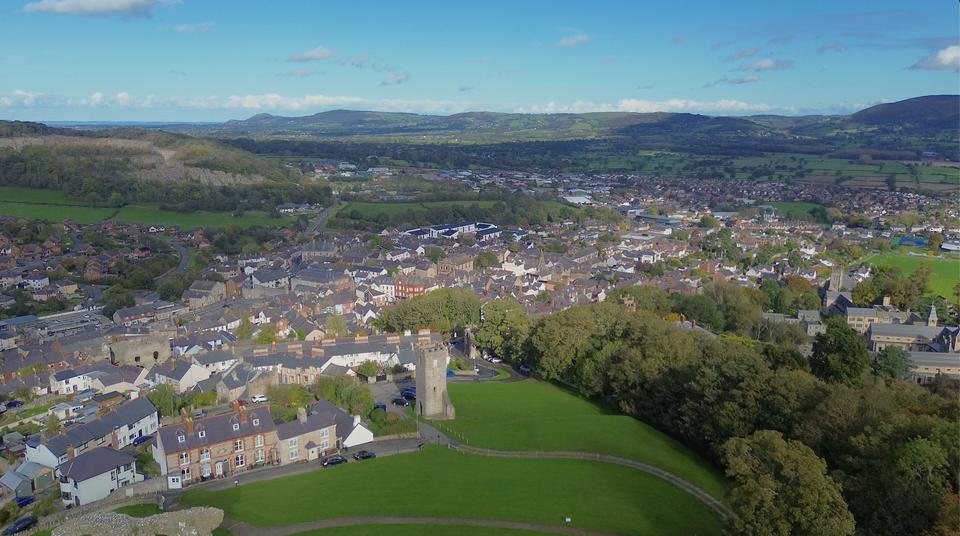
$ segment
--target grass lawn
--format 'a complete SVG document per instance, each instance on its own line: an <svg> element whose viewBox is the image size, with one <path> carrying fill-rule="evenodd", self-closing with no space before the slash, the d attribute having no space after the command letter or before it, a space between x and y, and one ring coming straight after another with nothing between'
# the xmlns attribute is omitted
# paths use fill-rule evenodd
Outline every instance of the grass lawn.
<svg viewBox="0 0 960 536"><path fill-rule="evenodd" d="M930 283L930 290L934 294L950 298L953 294L953 287L960 278L960 257L942 258L934 258L906 255L898 253L887 252L878 254L868 258L867 261L875 265L887 265L900 268L904 274L909 275L922 264L928 264L932 270L932 275Z"/></svg>
<svg viewBox="0 0 960 536"><path fill-rule="evenodd" d="M390 203L364 202L350 202L344 205L340 210L345 215L349 214L351 211L356 210L364 217L375 216L382 213L392 217L396 214L409 210L436 208L444 206L470 206L475 204L483 208L489 208L496 202L491 200L469 200L467 201L447 201L425 202L409 202L405 203L399 202Z"/></svg>
<svg viewBox="0 0 960 536"><path fill-rule="evenodd" d="M139 504L126 506L115 509L114 512L124 514L133 517L140 518L149 517L161 513L161 511L157 505L152 503L146 503L144 504Z"/></svg>
<svg viewBox="0 0 960 536"><path fill-rule="evenodd" d="M706 506L672 485L654 476L609 464L582 461L493 458L471 455L429 445L422 452L385 457L217 491L189 490L181 499L185 506L213 506L223 509L227 517L257 526L287 525L323 519L369 515L392 516L440 516L527 521L560 526L566 516L572 517L576 526L624 534L720 534L722 524Z"/></svg>
<svg viewBox="0 0 960 536"><path fill-rule="evenodd" d="M216 527L212 532L212 536L234 536L231 530L226 528L220 527Z"/></svg>
<svg viewBox="0 0 960 536"><path fill-rule="evenodd" d="M519 382L450 384L448 388L456 410L456 420L433 423L469 445L494 449L537 451L581 451L611 454L655 465L678 475L717 497L723 498L726 484L718 470L680 443L633 417L615 413L553 384L528 380Z"/></svg>
<svg viewBox="0 0 960 536"><path fill-rule="evenodd" d="M773 206L783 218L790 220L796 220L817 221L811 214L811 210L822 206L816 203L798 202L773 202L768 204Z"/></svg>
<svg viewBox="0 0 960 536"><path fill-rule="evenodd" d="M82 200L72 198L60 191L14 187L0 187L0 215L16 216L24 218L57 221L69 218L81 224L95 223L108 219L113 219L135 223L173 225L177 225L186 228L234 225L241 227L249 227L254 225L269 226L285 226L292 223L294 219L287 217L271 218L263 212L249 211L240 218L235 218L231 213L203 212L181 213L161 210L155 206L145 205L132 205L121 208L95 206Z"/></svg>
<svg viewBox="0 0 960 536"><path fill-rule="evenodd" d="M380 536L386 534L393 536L421 536L427 534L431 536L527 536L540 535L544 533L528 531L486 527L468 526L434 525L367 525L343 527L337 527L298 533L293 536Z"/></svg>

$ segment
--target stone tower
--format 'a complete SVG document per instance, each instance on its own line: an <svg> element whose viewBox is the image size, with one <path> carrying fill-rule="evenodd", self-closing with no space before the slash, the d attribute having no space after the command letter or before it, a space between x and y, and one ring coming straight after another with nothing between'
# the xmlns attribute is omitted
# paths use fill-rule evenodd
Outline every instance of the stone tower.
<svg viewBox="0 0 960 536"><path fill-rule="evenodd" d="M448 419L453 419L455 415L453 406L449 398L447 391L446 373L448 360L448 353L446 347L442 344L430 344L417 347L416 378L416 413L422 417L435 420Z"/></svg>
<svg viewBox="0 0 960 536"><path fill-rule="evenodd" d="M829 282L829 290L832 291L838 292L842 290L843 276L844 271L842 266L838 265L834 265L831 271L831 274Z"/></svg>

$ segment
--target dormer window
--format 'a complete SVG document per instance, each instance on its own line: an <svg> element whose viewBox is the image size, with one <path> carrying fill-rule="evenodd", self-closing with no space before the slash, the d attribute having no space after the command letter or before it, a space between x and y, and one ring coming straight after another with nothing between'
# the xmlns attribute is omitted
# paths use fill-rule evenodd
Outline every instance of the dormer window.
<svg viewBox="0 0 960 536"><path fill-rule="evenodd" d="M239 431L240 427L239 423L235 423L237 422L233 423L233 427L232 425L234 431Z"/></svg>
<svg viewBox="0 0 960 536"><path fill-rule="evenodd" d="M259 426L260 422L261 421L257 418L254 418L252 421L253 426Z"/></svg>
<svg viewBox="0 0 960 536"><path fill-rule="evenodd" d="M184 443L186 438L185 439L185 435L181 432L182 433L178 433L177 438L178 442L180 443Z"/></svg>
<svg viewBox="0 0 960 536"><path fill-rule="evenodd" d="M199 430L198 433L198 437L200 438L204 438L206 437L206 433L205 430Z"/></svg>

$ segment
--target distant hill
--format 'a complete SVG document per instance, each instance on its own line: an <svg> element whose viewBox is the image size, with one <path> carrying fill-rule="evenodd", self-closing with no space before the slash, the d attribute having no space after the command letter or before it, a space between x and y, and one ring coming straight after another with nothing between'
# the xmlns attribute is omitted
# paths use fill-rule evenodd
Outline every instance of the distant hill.
<svg viewBox="0 0 960 536"><path fill-rule="evenodd" d="M855 113L848 117L848 122L866 125L897 127L912 129L920 128L931 129L960 129L960 95L932 95L913 98L895 102L882 104L870 107Z"/></svg>

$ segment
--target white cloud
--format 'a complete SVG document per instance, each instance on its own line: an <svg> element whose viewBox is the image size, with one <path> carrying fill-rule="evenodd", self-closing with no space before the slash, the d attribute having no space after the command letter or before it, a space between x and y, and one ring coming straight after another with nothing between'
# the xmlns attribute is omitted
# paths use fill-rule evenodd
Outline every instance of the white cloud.
<svg viewBox="0 0 960 536"><path fill-rule="evenodd" d="M757 48L747 48L738 51L729 55L724 58L724 61L733 61L756 56L761 51Z"/></svg>
<svg viewBox="0 0 960 536"><path fill-rule="evenodd" d="M334 56L335 51L321 46L301 53L292 54L287 60L291 62L308 62L325 60Z"/></svg>
<svg viewBox="0 0 960 536"><path fill-rule="evenodd" d="M95 92L90 96L89 102L91 106L98 106L102 104L104 96L102 92Z"/></svg>
<svg viewBox="0 0 960 536"><path fill-rule="evenodd" d="M410 77L408 73L391 73L385 78L381 81L379 85L382 86L398 85L404 83L409 80Z"/></svg>
<svg viewBox="0 0 960 536"><path fill-rule="evenodd" d="M368 63L369 59L368 55L364 54L360 54L358 55L341 59L336 62L342 66L350 66L358 68L362 68Z"/></svg>
<svg viewBox="0 0 960 536"><path fill-rule="evenodd" d="M70 15L93 16L122 16L129 17L138 16L149 17L154 8L164 4L179 3L173 0L38 0L25 5L23 9L28 12L41 12Z"/></svg>
<svg viewBox="0 0 960 536"><path fill-rule="evenodd" d="M826 52L841 52L845 50L846 46L842 42L836 41L832 41L822 44L818 49L818 53L822 54Z"/></svg>
<svg viewBox="0 0 960 536"><path fill-rule="evenodd" d="M215 27L215 23L211 22L202 22L204 23L184 24L180 24L174 27L174 31L181 33L200 33L213 31Z"/></svg>
<svg viewBox="0 0 960 536"><path fill-rule="evenodd" d="M584 33L579 33L565 37L556 42L554 46L558 48L572 48L586 43L590 41L590 37Z"/></svg>
<svg viewBox="0 0 960 536"><path fill-rule="evenodd" d="M919 61L912 66L911 69L934 70L943 70L960 71L960 45L950 45L938 51L932 55Z"/></svg>
<svg viewBox="0 0 960 536"><path fill-rule="evenodd" d="M738 70L745 71L763 71L789 69L793 66L793 61L789 60L781 60L770 58L765 58L753 62L744 64L739 67Z"/></svg>
<svg viewBox="0 0 960 536"><path fill-rule="evenodd" d="M133 103L133 99L128 92L120 92L114 97L114 101L116 105L124 107L129 106Z"/></svg>
<svg viewBox="0 0 960 536"><path fill-rule="evenodd" d="M294 69L292 70L277 74L278 77L289 78L306 78L312 76L317 73L311 69Z"/></svg>
<svg viewBox="0 0 960 536"><path fill-rule="evenodd" d="M753 75L740 78L722 78L712 82L703 85L703 87L712 87L720 84L739 85L757 82L761 80L760 76Z"/></svg>

